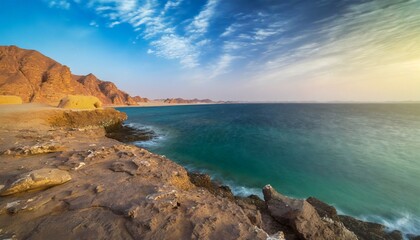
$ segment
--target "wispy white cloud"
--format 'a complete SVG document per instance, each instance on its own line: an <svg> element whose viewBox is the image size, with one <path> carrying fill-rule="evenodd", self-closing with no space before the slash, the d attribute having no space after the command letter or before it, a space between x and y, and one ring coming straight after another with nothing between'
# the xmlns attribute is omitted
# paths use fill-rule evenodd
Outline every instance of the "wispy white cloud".
<svg viewBox="0 0 420 240"><path fill-rule="evenodd" d="M398 86L401 81L411 84L416 81L420 81L420 68L410 68L414 62L420 62L420 47L415 47L417 42L420 42L420 15L416 14L415 1L398 2L394 4L390 1L375 1L365 2L367 3L349 5L343 15L331 21L323 21L317 28L301 32L295 37L282 38L263 55L260 60L266 63L259 62L255 63L256 74L251 81L258 86L271 86L270 89L280 89L293 84L296 88L296 95L306 94L311 85L313 91L322 92L328 98L332 97L334 93L327 93L324 89L337 89L341 87L365 92L357 97L361 99L372 100L368 97L383 95L383 99L386 99L386 94L392 95L387 89ZM341 92L334 95L335 99L349 100L351 94L347 95ZM323 96L313 94L309 96L323 100ZM390 72L400 72L398 76ZM401 61L409 63L401 65Z"/></svg>
<svg viewBox="0 0 420 240"><path fill-rule="evenodd" d="M234 26L233 28L233 23L232 25L228 26L225 30L220 36L221 37L227 37L232 34L235 30Z"/></svg>
<svg viewBox="0 0 420 240"><path fill-rule="evenodd" d="M127 23L133 27L134 31L139 33L151 46L149 53L168 59L176 59L185 67L190 68L198 66L201 50L205 45L212 42L204 36L209 26L219 0L210 0L204 5L202 10L194 17L191 19L191 23L187 27L182 35L177 31L178 25L172 22L172 19L166 15L169 10L179 7L183 2L183 0L169 0L163 5L156 0L145 0L141 2L134 0L123 1L121 0L90 0L88 5L92 8L101 16L109 20L108 26L112 27L118 24Z"/></svg>
<svg viewBox="0 0 420 240"><path fill-rule="evenodd" d="M114 8L110 6L98 6L95 8L96 12L100 14L104 12L104 11L113 10Z"/></svg>
<svg viewBox="0 0 420 240"><path fill-rule="evenodd" d="M219 1L220 0L208 0L207 4L204 7L202 11L198 14L187 28L187 31L191 33L194 38L198 37L207 32L210 22L210 21L213 17L216 11L216 7Z"/></svg>
<svg viewBox="0 0 420 240"><path fill-rule="evenodd" d="M95 27L99 27L98 23L96 21L92 21L88 24L91 26Z"/></svg>
<svg viewBox="0 0 420 240"><path fill-rule="evenodd" d="M124 0L122 1L118 1L118 10L123 13L125 12L128 13L134 11L137 7L137 0Z"/></svg>
<svg viewBox="0 0 420 240"><path fill-rule="evenodd" d="M420 17L418 13L420 0L373 0L358 2L329 0L307 1L312 9L306 4L281 1L251 1L239 7L237 1L205 0L199 2L180 0L44 0L50 7L68 9L77 3L93 10L98 16L94 17L91 26L98 26L97 22L104 26L113 27L120 24L132 27L135 40L149 54L178 62L185 68L189 68L185 73L195 72L194 79L201 78L213 81L226 77L235 70L238 78L247 79L250 87L257 86L274 91L287 86L299 90L305 82L307 86L325 86L334 82L335 87L340 82L351 82L348 76L353 76L364 81L374 83L369 77L390 82L398 81L397 74L392 75L383 69L388 68L397 71L400 67L404 73L398 74L407 82L419 81L419 70L412 69L420 60ZM333 6L337 7L334 12L329 11ZM193 2L195 6L186 6ZM386 76L380 72L387 72Z"/></svg>
<svg viewBox="0 0 420 240"><path fill-rule="evenodd" d="M198 54L194 47L191 43L189 39L173 34L169 34L161 37L157 40L153 41L151 44L155 49L155 54L159 56L164 57L168 59L176 59L180 61L185 67L191 68L195 67L199 65L197 58L198 58Z"/></svg>
<svg viewBox="0 0 420 240"><path fill-rule="evenodd" d="M52 0L48 1L48 6L52 8L58 8L65 9L67 9L65 10L70 9L71 5L69 1L65 0Z"/></svg>
<svg viewBox="0 0 420 240"><path fill-rule="evenodd" d="M229 68L232 63L237 57L229 54L224 54L220 56L220 57L214 65L215 66L212 66L210 70L210 74L208 78L210 79L218 77L220 75L227 73Z"/></svg>
<svg viewBox="0 0 420 240"><path fill-rule="evenodd" d="M265 41L269 38L280 34L285 31L287 22L282 19L272 19L272 16L268 14L260 12L250 14L241 14L235 17L236 21L227 26L224 32L219 36L224 39L219 57L211 70L212 74L208 75L213 78L228 73L231 67L235 61L241 59L243 64L261 64L253 61L253 59L258 59L266 47L273 45L273 41Z"/></svg>
<svg viewBox="0 0 420 240"><path fill-rule="evenodd" d="M119 21L115 21L111 22L108 26L111 28L112 28L117 25L121 24L121 22Z"/></svg>
<svg viewBox="0 0 420 240"><path fill-rule="evenodd" d="M259 29L257 30L256 30L254 38L256 40L262 40L266 39L266 38L276 34L277 33L279 32L271 30L263 29Z"/></svg>
<svg viewBox="0 0 420 240"><path fill-rule="evenodd" d="M163 14L165 14L169 9L173 9L179 6L183 1L184 0L168 0L165 5L163 10Z"/></svg>

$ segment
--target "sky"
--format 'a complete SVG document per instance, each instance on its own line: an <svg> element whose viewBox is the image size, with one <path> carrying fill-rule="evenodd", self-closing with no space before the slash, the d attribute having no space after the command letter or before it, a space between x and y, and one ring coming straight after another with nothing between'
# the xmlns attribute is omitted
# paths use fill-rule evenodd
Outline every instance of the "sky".
<svg viewBox="0 0 420 240"><path fill-rule="evenodd" d="M0 0L0 45L14 45L28 49L35 49L69 67L77 75L92 73L102 80L111 81L129 94L152 98L209 98L215 100L272 101L420 101L420 0L206 0Z"/></svg>

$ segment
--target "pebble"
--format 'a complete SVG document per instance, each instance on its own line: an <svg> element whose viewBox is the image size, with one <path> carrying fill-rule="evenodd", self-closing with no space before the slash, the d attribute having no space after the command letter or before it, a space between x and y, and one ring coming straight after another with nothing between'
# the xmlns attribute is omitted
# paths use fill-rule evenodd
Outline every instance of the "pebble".
<svg viewBox="0 0 420 240"><path fill-rule="evenodd" d="M100 192L104 191L104 187L100 185L98 185L97 187L96 185L95 191L96 193L100 193Z"/></svg>

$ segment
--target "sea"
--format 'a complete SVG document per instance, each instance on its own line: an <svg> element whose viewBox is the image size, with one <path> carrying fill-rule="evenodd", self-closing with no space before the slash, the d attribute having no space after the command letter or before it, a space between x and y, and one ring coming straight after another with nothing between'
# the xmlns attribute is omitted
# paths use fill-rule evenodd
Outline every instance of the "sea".
<svg viewBox="0 0 420 240"><path fill-rule="evenodd" d="M313 196L337 208L339 213L349 215L359 219L384 224L390 230L398 229L404 233L420 235L420 104L413 103L401 104L394 103L372 104L309 104L278 103L274 104L227 104L151 107L118 108L129 116L125 124L144 130L153 130L157 136L149 141L134 143L155 153L165 156L190 170L207 173L216 181L229 186L236 195L246 196L252 194L262 196L261 188L270 183L278 192L291 197L302 198Z"/></svg>

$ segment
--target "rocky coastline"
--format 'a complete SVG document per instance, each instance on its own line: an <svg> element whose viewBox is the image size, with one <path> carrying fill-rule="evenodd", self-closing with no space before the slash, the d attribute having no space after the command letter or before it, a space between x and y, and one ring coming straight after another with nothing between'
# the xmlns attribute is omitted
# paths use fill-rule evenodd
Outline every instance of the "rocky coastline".
<svg viewBox="0 0 420 240"><path fill-rule="evenodd" d="M209 175L188 172L181 166L164 157L126 143L153 137L151 132L139 132L121 124L128 118L125 114L112 109L102 109L86 111L75 111L50 108L31 111L0 111L0 165L0 239L233 239L404 239L400 231L390 232L382 225L360 221L351 217L338 215L335 208L313 197L304 200L285 197L268 185L263 188L264 200L256 196L242 197L234 196L229 188L212 181ZM420 239L411 235L410 239Z"/></svg>

